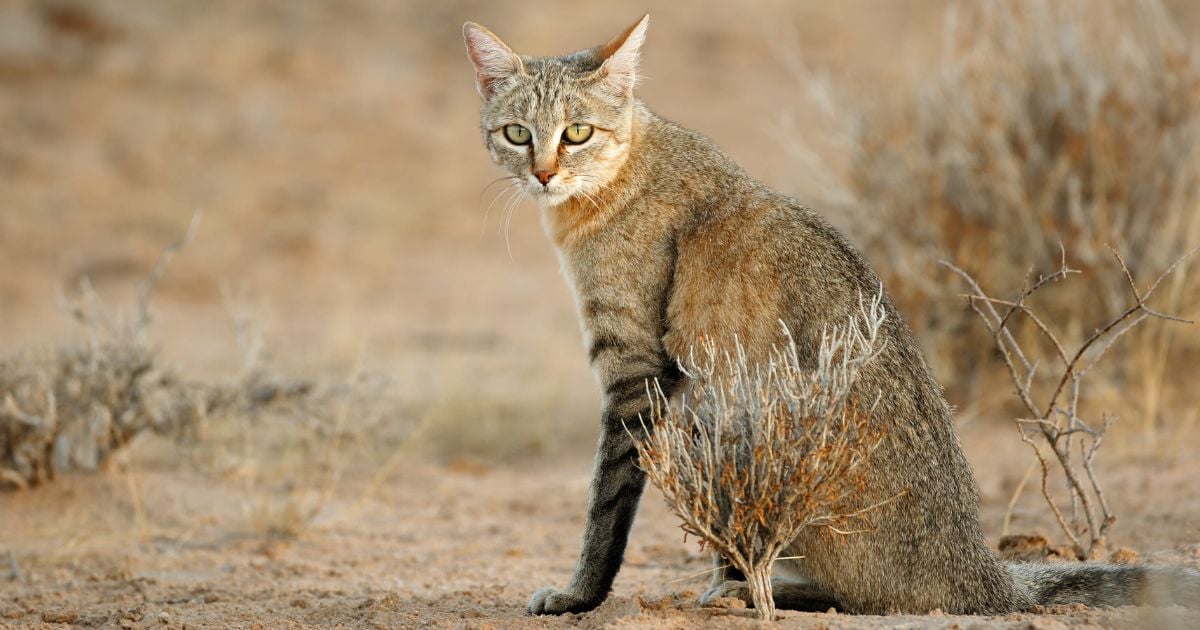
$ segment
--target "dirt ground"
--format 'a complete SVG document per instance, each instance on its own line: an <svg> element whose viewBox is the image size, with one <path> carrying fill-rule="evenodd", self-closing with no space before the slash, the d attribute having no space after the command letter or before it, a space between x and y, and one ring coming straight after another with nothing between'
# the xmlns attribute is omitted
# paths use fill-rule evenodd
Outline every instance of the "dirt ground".
<svg viewBox="0 0 1200 630"><path fill-rule="evenodd" d="M580 344L575 308L531 207L518 206L505 232L503 200L489 212L484 186L497 175L477 137L477 100L458 30L467 18L487 25L524 51L549 54L598 44L649 8L652 16L641 95L659 112L710 135L756 178L796 194L787 133L818 133L787 60L799 59L864 95L883 100L913 78L938 48L943 0L731 3L619 0L555 5L508 2L153 0L0 0L0 355L76 341L82 336L56 304L86 277L105 300L119 307L197 207L206 211L196 240L173 261L156 296L151 338L165 360L191 377L225 378L241 364L231 312L248 313L265 338L264 364L315 379L361 372L387 385L375 413L330 427L277 417L259 424L228 418L191 443L144 435L97 473L75 473L28 492L0 491L0 628L53 627L736 627L757 625L746 610L697 608L709 564L652 489L645 497L624 567L609 601L591 614L529 619L523 607L535 589L569 580L581 531L600 398ZM1118 521L1112 540L1151 561L1200 568L1200 504L1197 411L1149 449L1134 439L1106 442L1100 466ZM996 545L1009 501L1032 459L1015 435L1000 386L994 399L956 400L964 445L980 483L985 534ZM1066 608L1002 617L884 617L783 613L783 627L1200 627L1198 611ZM1013 510L1010 531L1059 537L1032 482ZM1170 3L1188 36L1200 31L1200 13L1182 1Z"/></svg>
<svg viewBox="0 0 1200 630"><path fill-rule="evenodd" d="M134 446L134 458L99 475L73 476L35 492L0 495L0 527L20 577L0 583L0 627L36 627L62 623L86 627L586 627L747 627L757 625L746 610L699 608L695 599L706 583L707 556L682 538L677 522L653 490L644 499L625 564L609 601L592 613L552 618L525 617L524 605L535 588L565 583L573 566L587 493L588 467L579 459L498 468L470 459L443 465L404 462L380 483L368 476L345 477L312 524L293 539L285 539L250 530L236 507L245 497L236 481L217 480L182 471L150 452L172 447L149 440ZM1200 459L1184 456L1152 463L1128 460L1109 468L1108 480L1120 520L1115 540L1141 552L1142 560L1200 568L1200 498L1194 490ZM783 612L780 627L811 628L874 627L996 627L1019 628L1092 627L1199 627L1200 611L1181 609L1092 609L1064 607L1033 614L986 617L923 616L871 617ZM985 528L990 541L997 541L1008 497L1017 479L1000 473L1004 459L1027 460L1019 449L994 449L998 436L992 430L967 430L963 439L982 481ZM1013 516L1014 531L1054 533L1035 497L1025 496Z"/></svg>

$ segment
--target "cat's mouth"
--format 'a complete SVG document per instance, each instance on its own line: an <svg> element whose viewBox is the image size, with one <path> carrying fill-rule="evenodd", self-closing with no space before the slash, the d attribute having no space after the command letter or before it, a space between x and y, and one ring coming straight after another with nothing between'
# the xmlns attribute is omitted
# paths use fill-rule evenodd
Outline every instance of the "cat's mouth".
<svg viewBox="0 0 1200 630"><path fill-rule="evenodd" d="M550 206L558 205L567 201L573 196L570 192L564 191L556 191L542 188L540 185L538 189L532 192L531 196L539 203L543 205Z"/></svg>
<svg viewBox="0 0 1200 630"><path fill-rule="evenodd" d="M566 201L578 193L578 185L571 183L566 183L552 180L548 184L544 185L535 180L527 183L527 189L529 194L534 200L543 205L557 205Z"/></svg>

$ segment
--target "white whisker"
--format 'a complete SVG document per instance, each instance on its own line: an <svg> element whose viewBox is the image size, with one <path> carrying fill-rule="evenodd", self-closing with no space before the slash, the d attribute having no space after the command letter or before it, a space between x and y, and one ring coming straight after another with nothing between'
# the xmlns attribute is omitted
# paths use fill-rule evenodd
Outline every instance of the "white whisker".
<svg viewBox="0 0 1200 630"><path fill-rule="evenodd" d="M480 234L481 236L486 232L486 228L491 209L499 199L507 193L513 192L521 183L519 179L511 184L499 192L488 205L484 215Z"/></svg>
<svg viewBox="0 0 1200 630"><path fill-rule="evenodd" d="M506 207L506 217L504 223L504 232L506 247L510 260L515 260L511 249L510 232L512 218L516 209L526 196L526 190L522 187L518 193Z"/></svg>
<svg viewBox="0 0 1200 630"><path fill-rule="evenodd" d="M588 175L577 174L576 177L587 185L596 188L594 192L611 191L611 188L593 177ZM601 202L581 187L579 192L589 199L595 207L611 213L612 207L610 202Z"/></svg>
<svg viewBox="0 0 1200 630"><path fill-rule="evenodd" d="M491 187L500 182L506 180L521 181L517 176L506 175L494 179L484 186L479 195L477 201L481 201L484 195Z"/></svg>

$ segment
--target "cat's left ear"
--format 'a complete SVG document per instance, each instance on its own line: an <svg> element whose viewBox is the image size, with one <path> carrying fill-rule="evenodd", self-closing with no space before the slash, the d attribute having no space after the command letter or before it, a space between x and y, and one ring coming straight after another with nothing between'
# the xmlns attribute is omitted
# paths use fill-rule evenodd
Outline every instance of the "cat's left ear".
<svg viewBox="0 0 1200 630"><path fill-rule="evenodd" d="M604 82L617 93L626 96L630 95L637 81L640 48L645 39L649 18L648 12L629 28L599 49L598 56L604 60L597 73Z"/></svg>
<svg viewBox="0 0 1200 630"><path fill-rule="evenodd" d="M492 32L481 25L471 22L466 22L463 28L464 38L469 56L476 70L478 92L485 101L495 93L496 84L510 77L524 72L524 65L520 58Z"/></svg>

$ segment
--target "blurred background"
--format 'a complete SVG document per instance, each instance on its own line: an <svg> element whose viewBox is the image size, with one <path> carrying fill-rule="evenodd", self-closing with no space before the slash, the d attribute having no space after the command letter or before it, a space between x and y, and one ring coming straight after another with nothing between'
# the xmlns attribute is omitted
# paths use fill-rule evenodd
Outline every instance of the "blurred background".
<svg viewBox="0 0 1200 630"><path fill-rule="evenodd" d="M284 364L323 368L356 365L392 374L417 403L439 401L433 414L461 415L496 428L562 416L562 428L591 430L597 395L581 352L574 308L531 204L510 208L483 187L499 173L481 147L472 75L459 39L463 20L479 20L525 54L558 54L602 42L648 8L653 19L640 94L657 112L711 136L756 178L807 201L849 232L888 280L962 408L983 394L967 387L986 357L955 280L926 262L945 258L965 267L995 292L1015 293L1026 270L1049 271L1062 240L1071 263L1090 273L1065 290L1073 300L1115 283L1104 243L1119 246L1147 280L1197 239L1197 224L1166 225L1162 215L1194 216L1194 67L1183 58L1198 15L1186 1L1167 5L1163 16L1137 3L1116 3L1073 24L1071 15L1025 15L1027 29L936 2L760 2L737 8L723 3L582 3L568 10L542 11L521 3L425 2L85 2L8 0L0 10L0 173L4 210L0 218L0 342L6 349L48 344L72 332L54 297L88 278L102 296L131 290L198 208L206 213L195 242L174 261L155 298L154 336L166 356L192 370L221 370L237 362L221 286L252 296L270 349ZM1069 315L1081 330L1120 306L1121 294L1075 302ZM1097 45L1115 35L1144 51Z"/></svg>
<svg viewBox="0 0 1200 630"><path fill-rule="evenodd" d="M194 243L174 260L155 297L153 336L165 356L193 371L221 371L238 365L221 286L254 296L256 318L280 364L332 370L356 364L389 374L432 426L450 420L458 455L473 449L539 450L563 430L589 448L599 398L584 356L573 306L532 205L515 207L507 230L503 202L484 186L499 174L482 147L472 72L461 42L461 22L476 19L528 54L563 53L601 43L649 9L654 19L640 95L662 114L709 134L756 177L796 194L799 166L788 147L825 124L811 116L794 64L801 60L876 98L901 93L938 46L941 3L891 4L852 1L834 12L821 3L693 4L582 3L569 10L541 11L529 5L480 2L353 2L5 2L0 22L1 189L5 208L0 225L0 344L9 349L53 343L72 332L73 322L60 315L55 292L73 292L83 277L117 304L143 278L164 246L178 237L196 208L206 213Z"/></svg>
<svg viewBox="0 0 1200 630"><path fill-rule="evenodd" d="M1005 502L1031 457L1012 431L1012 390L985 332L960 296L966 288L936 262L946 259L973 273L995 296L1014 298L1026 278L1057 269L1061 242L1069 264L1085 273L1046 290L1036 304L1063 338L1077 340L1129 304L1125 281L1105 246L1119 249L1142 286L1200 240L1200 72L1195 51L1200 11L1192 2L763 1L746 3L606 0L574 3L353 0L2 0L0 18L0 355L14 357L77 343L91 334L62 307L82 296L107 313L130 313L139 285L199 209L203 221L155 286L146 343L158 363L195 382L239 382L250 370L283 391L322 390L320 410L300 422L290 410L253 425L214 421L184 440L146 436L123 453L116 485L89 489L123 506L125 516L108 516L104 504L84 510L114 536L136 524L141 538L179 531L194 503L155 513L149 496L186 495L210 483L211 526L292 535L351 514L334 499L352 485L356 516L378 499L412 460L473 473L585 462L594 440L600 398L583 352L573 303L531 204L510 207L486 184L501 174L481 146L473 74L460 40L463 21L479 21L525 55L560 54L602 43L648 10L652 15L639 94L654 111L710 136L753 176L821 210L866 252L917 332L954 405L987 499ZM1186 453L1197 447L1198 408L1191 382L1200 363L1200 331L1194 326L1148 322L1116 345L1090 383L1084 409L1120 414L1105 452L1131 463ZM1194 260L1164 282L1155 303L1160 310L1194 319L1200 311ZM50 498L12 506L40 527L61 517ZM20 553L61 548L64 533L37 535L27 526ZM577 534L565 525L563 561ZM1015 446L986 450L994 434ZM1044 518L1030 498L1027 522ZM1039 344L1035 329L1019 329L1029 344Z"/></svg>

